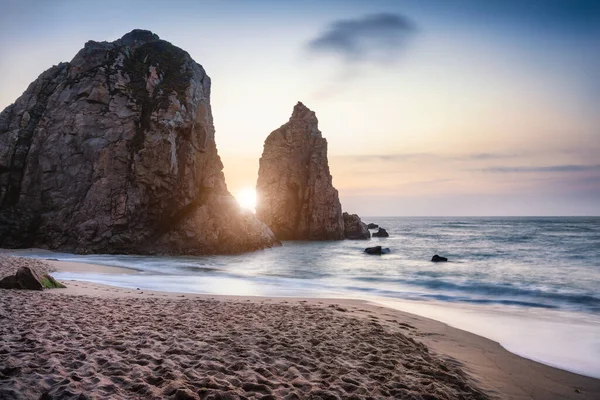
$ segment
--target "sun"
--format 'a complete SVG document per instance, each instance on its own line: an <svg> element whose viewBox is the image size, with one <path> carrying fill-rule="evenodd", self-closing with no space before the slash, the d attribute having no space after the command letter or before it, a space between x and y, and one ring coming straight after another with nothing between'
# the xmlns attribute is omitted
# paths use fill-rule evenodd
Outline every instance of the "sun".
<svg viewBox="0 0 600 400"><path fill-rule="evenodd" d="M257 197L256 190L250 187L246 187L241 189L236 192L235 197L238 203L242 208L250 210L255 212Z"/></svg>

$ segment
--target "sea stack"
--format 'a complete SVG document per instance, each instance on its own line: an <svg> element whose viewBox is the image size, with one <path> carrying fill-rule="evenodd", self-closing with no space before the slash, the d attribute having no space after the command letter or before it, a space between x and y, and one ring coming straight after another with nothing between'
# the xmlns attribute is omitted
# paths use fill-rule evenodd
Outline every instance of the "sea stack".
<svg viewBox="0 0 600 400"><path fill-rule="evenodd" d="M263 153L260 160L257 186L258 204L256 209L258 218L270 227L279 240L344 240L344 224L338 192L333 186L327 158L327 142L318 129L318 121L315 113L300 102L294 107L292 115L288 122L270 134L265 141Z"/></svg>
<svg viewBox="0 0 600 400"><path fill-rule="evenodd" d="M89 41L70 63L62 63L41 74L17 101L0 113L0 247L41 247L77 252L189 254L235 253L263 248L278 243L272 232L251 214L241 210L227 189L222 171L223 166L217 152L210 101L211 82L202 66L193 61L188 53L148 31L134 30L112 43Z"/></svg>

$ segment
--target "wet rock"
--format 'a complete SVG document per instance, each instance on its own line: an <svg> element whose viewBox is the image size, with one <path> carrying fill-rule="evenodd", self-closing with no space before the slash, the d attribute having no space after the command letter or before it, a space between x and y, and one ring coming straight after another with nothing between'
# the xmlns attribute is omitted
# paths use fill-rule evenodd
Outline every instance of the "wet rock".
<svg viewBox="0 0 600 400"><path fill-rule="evenodd" d="M364 251L366 254L375 255L380 255L390 253L390 249L388 248L383 248L380 246L376 246L374 247L370 247L365 249Z"/></svg>
<svg viewBox="0 0 600 400"><path fill-rule="evenodd" d="M88 41L71 62L57 65L42 73L15 102L0 113L0 247L39 247L84 253L209 254L250 251L279 244L272 232L251 213L242 211L227 189L216 145L210 99L211 81L202 66L195 62L188 53L148 31L135 30L112 43Z"/></svg>
<svg viewBox="0 0 600 400"><path fill-rule="evenodd" d="M433 256L431 260L433 262L447 262L448 260L448 258L444 257L442 257L436 254L436 255Z"/></svg>
<svg viewBox="0 0 600 400"><path fill-rule="evenodd" d="M5 289L41 290L55 288L65 288L65 286L56 281L54 278L49 275L41 273L29 267L22 267L17 270L16 274L4 277L0 282L0 288Z"/></svg>
<svg viewBox="0 0 600 400"><path fill-rule="evenodd" d="M377 229L379 226L378 225L373 223L369 223L368 225L367 223L367 228L370 229Z"/></svg>
<svg viewBox="0 0 600 400"><path fill-rule="evenodd" d="M366 224L361 221L360 217L356 214L348 214L347 212L343 212L343 218L345 231L344 232L346 239L355 240L365 240L370 239L371 235L368 229Z"/></svg>
<svg viewBox="0 0 600 400"><path fill-rule="evenodd" d="M383 228L379 228L379 230L371 235L374 237L389 237L389 235L385 229Z"/></svg>
<svg viewBox="0 0 600 400"><path fill-rule="evenodd" d="M256 211L258 218L272 229L279 240L344 240L344 224L338 192L333 186L327 158L327 142L318 129L318 122L315 113L299 102L294 108L292 115L288 122L270 134L265 141L264 148L260 163L256 190L259 199Z"/></svg>

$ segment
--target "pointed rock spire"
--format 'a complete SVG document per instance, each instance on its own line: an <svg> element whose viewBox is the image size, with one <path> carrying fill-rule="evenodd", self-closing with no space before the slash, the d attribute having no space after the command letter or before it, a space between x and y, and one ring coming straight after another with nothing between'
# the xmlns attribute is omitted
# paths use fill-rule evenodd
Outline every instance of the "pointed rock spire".
<svg viewBox="0 0 600 400"><path fill-rule="evenodd" d="M338 192L333 186L327 158L327 141L322 136L318 128L318 121L315 113L299 101L294 108L291 118L288 122L270 134L265 141L264 149L260 162L257 189L258 198L257 213L258 218L270 227L279 240L344 240L344 225Z"/></svg>

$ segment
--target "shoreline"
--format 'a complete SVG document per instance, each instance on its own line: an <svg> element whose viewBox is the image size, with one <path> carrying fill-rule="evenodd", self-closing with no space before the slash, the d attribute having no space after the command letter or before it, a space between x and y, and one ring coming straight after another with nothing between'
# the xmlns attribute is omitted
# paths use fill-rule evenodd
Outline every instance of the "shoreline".
<svg viewBox="0 0 600 400"><path fill-rule="evenodd" d="M360 307L381 316L385 314L392 315L414 325L421 334L418 339L438 353L447 355L459 361L478 382L489 382L489 372L493 373L495 383L483 388L489 392L514 398L531 398L521 388L542 393L540 399L552 399L552 392L565 398L572 394L583 400L588 389L592 395L590 399L600 397L600 379L578 374L537 362L508 351L497 342L481 336L453 327L434 319L393 308L380 303L357 299L334 298L277 297L217 295L143 290L143 295L158 295L169 298L186 297L227 301L273 302L280 303L303 302L316 305L320 303L328 305L338 304L344 307ZM48 261L59 272L81 272L88 264L92 269L87 272L104 273L137 273L129 268L113 267L72 262ZM92 288L115 288L135 296L140 296L135 290L100 284L86 283L77 280L79 289L85 287L84 291L89 295L88 284ZM464 352L465 345L469 348L469 352ZM532 385L532 382L539 382L539 385ZM577 393L574 389L579 389L582 393Z"/></svg>
<svg viewBox="0 0 600 400"><path fill-rule="evenodd" d="M103 275L98 267L92 266L89 272L81 275L76 267L61 268L64 272L55 273L55 278L78 279L120 287L172 292L222 295L276 297L359 299L429 318L489 339L500 344L511 353L549 366L600 380L600 364L596 358L600 320L597 316L563 310L528 309L519 307L493 305L483 306L428 300L428 301L352 293L334 290L310 290L300 285L280 286L258 280L209 274L200 276L192 275L188 278L184 275L161 274L154 268L149 271L136 268L135 263L128 263L120 270L113 270L118 275ZM86 262L82 260L74 260L70 262Z"/></svg>
<svg viewBox="0 0 600 400"><path fill-rule="evenodd" d="M81 296L99 298L103 301L118 299L162 299L170 301L190 300L213 301L229 303L271 304L281 306L296 306L301 305L334 310L337 314L371 322L375 321L385 329L398 331L425 345L441 358L461 368L470 377L470 381L490 395L504 399L591 399L600 398L600 379L591 378L548 366L519 356L506 350L497 342L450 326L440 321L364 300L324 298L238 296L199 294L138 290L74 280L67 280L67 289L45 291L42 296ZM136 274L133 269L65 261L43 260L59 272L83 272L105 274Z"/></svg>

